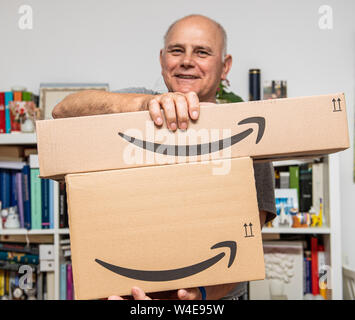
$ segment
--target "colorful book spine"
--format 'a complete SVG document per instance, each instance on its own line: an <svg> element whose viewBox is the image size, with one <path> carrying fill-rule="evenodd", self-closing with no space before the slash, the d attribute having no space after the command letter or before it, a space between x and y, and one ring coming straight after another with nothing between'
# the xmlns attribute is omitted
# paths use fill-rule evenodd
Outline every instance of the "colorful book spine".
<svg viewBox="0 0 355 320"><path fill-rule="evenodd" d="M32 93L27 91L23 91L25 92L22 92L22 101L32 101Z"/></svg>
<svg viewBox="0 0 355 320"><path fill-rule="evenodd" d="M21 172L17 172L16 175L16 185L17 203L19 216L20 222L20 226L21 228L25 228L24 217L24 206L23 199L22 180L22 174Z"/></svg>
<svg viewBox="0 0 355 320"><path fill-rule="evenodd" d="M42 208L42 229L49 229L50 227L49 205L49 179L41 179L41 188L42 194L41 192Z"/></svg>
<svg viewBox="0 0 355 320"><path fill-rule="evenodd" d="M5 294L5 271L0 269L0 296L4 296Z"/></svg>
<svg viewBox="0 0 355 320"><path fill-rule="evenodd" d="M39 177L39 169L37 168L31 168L30 171L30 175L31 193L30 197L31 209L31 225L32 229L41 229L42 225L42 210L41 187L41 180Z"/></svg>
<svg viewBox="0 0 355 320"><path fill-rule="evenodd" d="M7 170L0 170L0 198L2 206L2 209L10 207L11 197L11 192L10 194L11 186L11 175L9 171Z"/></svg>
<svg viewBox="0 0 355 320"><path fill-rule="evenodd" d="M27 229L31 229L31 201L30 203L31 196L31 192L30 188L31 184L30 183L30 169L29 165L25 165L22 170L22 186L23 198L24 218L24 227Z"/></svg>
<svg viewBox="0 0 355 320"><path fill-rule="evenodd" d="M314 295L318 295L319 293L319 282L318 263L318 240L316 237L312 237L311 240L311 257L312 281L312 294Z"/></svg>
<svg viewBox="0 0 355 320"><path fill-rule="evenodd" d="M297 189L298 201L299 203L299 198L300 194L299 189L299 167L297 166L291 166L289 167L290 177L290 188Z"/></svg>
<svg viewBox="0 0 355 320"><path fill-rule="evenodd" d="M64 182L60 182L59 185L59 224L60 228L64 228L68 227L68 218L67 211L66 192L66 186Z"/></svg>
<svg viewBox="0 0 355 320"><path fill-rule="evenodd" d="M54 229L54 182L53 180L49 180L49 221L50 229Z"/></svg>
<svg viewBox="0 0 355 320"><path fill-rule="evenodd" d="M300 166L299 177L300 198L299 205L300 212L309 212L310 209L312 205L312 165L310 164L305 164Z"/></svg>
<svg viewBox="0 0 355 320"><path fill-rule="evenodd" d="M11 185L10 194L10 207L17 206L17 200L16 183L16 172L12 171L11 173L10 171L10 181Z"/></svg>
<svg viewBox="0 0 355 320"><path fill-rule="evenodd" d="M60 266L60 300L66 300L67 284L67 265L66 263L62 263Z"/></svg>
<svg viewBox="0 0 355 320"><path fill-rule="evenodd" d="M11 92L5 92L5 123L6 133L11 133L11 117L10 106L10 102L13 101L13 93Z"/></svg>
<svg viewBox="0 0 355 320"><path fill-rule="evenodd" d="M0 92L0 133L6 133L5 115L5 94L4 92Z"/></svg>
<svg viewBox="0 0 355 320"><path fill-rule="evenodd" d="M15 118L15 114L12 112L10 112L11 128L11 132L20 132L21 130L19 120L18 122ZM15 101L19 102L22 101L22 92L20 91L13 91L13 99L14 103Z"/></svg>
<svg viewBox="0 0 355 320"><path fill-rule="evenodd" d="M67 300L73 300L73 282L72 271L72 267L71 263L68 263L67 266Z"/></svg>
<svg viewBox="0 0 355 320"><path fill-rule="evenodd" d="M304 269L305 275L305 283L304 292L305 294L310 293L312 293L312 282L311 257L311 252L306 250L304 259L305 265L305 271Z"/></svg>
<svg viewBox="0 0 355 320"><path fill-rule="evenodd" d="M4 251L0 251L0 261L9 261L17 263L21 263L38 264L39 262L39 257L38 255L34 255L22 253L10 252Z"/></svg>

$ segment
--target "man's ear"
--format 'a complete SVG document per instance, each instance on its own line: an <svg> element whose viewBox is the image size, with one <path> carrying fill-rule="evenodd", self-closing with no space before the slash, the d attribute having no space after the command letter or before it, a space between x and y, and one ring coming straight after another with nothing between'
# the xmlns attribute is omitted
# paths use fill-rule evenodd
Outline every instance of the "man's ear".
<svg viewBox="0 0 355 320"><path fill-rule="evenodd" d="M227 78L227 76L232 66L232 56L230 55L226 55L224 59L223 66L223 71L221 76L221 80L226 80Z"/></svg>
<svg viewBox="0 0 355 320"><path fill-rule="evenodd" d="M162 70L163 68L163 62L162 64L163 56L163 49L161 49L160 52L160 63Z"/></svg>

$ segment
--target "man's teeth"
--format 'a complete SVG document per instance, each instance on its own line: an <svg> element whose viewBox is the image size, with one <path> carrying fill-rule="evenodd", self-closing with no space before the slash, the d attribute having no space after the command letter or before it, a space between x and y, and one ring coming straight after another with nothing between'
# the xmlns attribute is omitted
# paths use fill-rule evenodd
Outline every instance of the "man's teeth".
<svg viewBox="0 0 355 320"><path fill-rule="evenodd" d="M189 75L178 75L179 78L188 79L196 79L197 77Z"/></svg>

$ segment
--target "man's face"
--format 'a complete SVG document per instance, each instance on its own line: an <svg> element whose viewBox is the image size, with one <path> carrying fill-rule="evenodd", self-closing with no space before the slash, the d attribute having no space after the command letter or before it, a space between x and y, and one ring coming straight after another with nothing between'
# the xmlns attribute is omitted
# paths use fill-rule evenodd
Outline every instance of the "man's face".
<svg viewBox="0 0 355 320"><path fill-rule="evenodd" d="M170 92L177 92L186 93L192 91L196 92L201 102L215 102L215 94L221 79L225 79L231 66L231 57L229 56L223 61L222 53L223 49L223 41L221 32L215 24L208 20L197 17L179 21L169 33L166 40L165 48L161 50L160 59L164 81Z"/></svg>

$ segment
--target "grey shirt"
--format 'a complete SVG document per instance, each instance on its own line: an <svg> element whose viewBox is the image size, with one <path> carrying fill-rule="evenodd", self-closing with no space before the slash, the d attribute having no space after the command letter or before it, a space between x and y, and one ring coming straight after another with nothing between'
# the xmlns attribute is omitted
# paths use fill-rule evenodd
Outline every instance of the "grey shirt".
<svg viewBox="0 0 355 320"><path fill-rule="evenodd" d="M253 163L254 173L257 195L259 211L266 211L267 213L266 222L273 220L276 216L276 211L274 189L275 185L274 172L273 166L271 162L266 162L262 163ZM228 293L223 299L232 299L238 297L242 295L246 292L247 288L247 282L242 282L237 284L235 288ZM113 91L119 93L127 93L148 94L155 95L160 93L142 87L138 88L129 88Z"/></svg>

